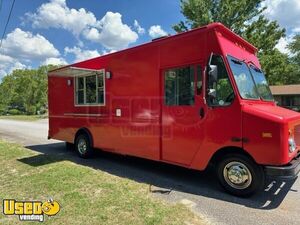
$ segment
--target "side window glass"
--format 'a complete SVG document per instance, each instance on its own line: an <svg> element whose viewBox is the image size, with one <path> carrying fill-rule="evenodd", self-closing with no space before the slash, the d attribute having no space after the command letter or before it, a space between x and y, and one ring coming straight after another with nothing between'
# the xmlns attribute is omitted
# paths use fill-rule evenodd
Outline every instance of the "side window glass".
<svg viewBox="0 0 300 225"><path fill-rule="evenodd" d="M84 104L84 79L85 78L81 77L77 79L78 83L77 81L77 94L76 92L77 98L77 104Z"/></svg>
<svg viewBox="0 0 300 225"><path fill-rule="evenodd" d="M104 105L104 99L105 95L104 90L104 73L99 73L101 74L97 74L80 77L76 77L75 83L76 82L75 88L76 86L75 94L76 92L76 97L75 104L80 105L95 105L99 104Z"/></svg>
<svg viewBox="0 0 300 225"><path fill-rule="evenodd" d="M92 75L94 76L90 76L86 77L86 103L89 104L95 104L96 102L96 76Z"/></svg>
<svg viewBox="0 0 300 225"><path fill-rule="evenodd" d="M202 69L200 65L197 65L197 95L201 95L202 91L203 82L202 77Z"/></svg>
<svg viewBox="0 0 300 225"><path fill-rule="evenodd" d="M165 104L168 105L172 106L187 105L194 105L195 86L194 71L194 67L190 66L187 67L174 69L170 69L166 71L164 75L165 85Z"/></svg>
<svg viewBox="0 0 300 225"><path fill-rule="evenodd" d="M98 101L96 101L100 104L104 104L104 75L102 74L98 75L97 74L98 82L97 91L98 97Z"/></svg>
<svg viewBox="0 0 300 225"><path fill-rule="evenodd" d="M212 106L224 106L229 105L233 102L234 98L234 92L231 84L229 78L224 62L221 56L215 55L213 55L208 69L208 85L207 96L208 104Z"/></svg>

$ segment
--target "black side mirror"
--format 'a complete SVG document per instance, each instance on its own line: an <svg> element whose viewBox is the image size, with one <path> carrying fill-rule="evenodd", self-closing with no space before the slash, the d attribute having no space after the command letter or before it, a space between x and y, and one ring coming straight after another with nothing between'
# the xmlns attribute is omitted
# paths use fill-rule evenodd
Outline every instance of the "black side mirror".
<svg viewBox="0 0 300 225"><path fill-rule="evenodd" d="M217 81L218 77L218 69L217 65L209 65L209 73L208 71L209 76L209 80L214 81L214 82Z"/></svg>

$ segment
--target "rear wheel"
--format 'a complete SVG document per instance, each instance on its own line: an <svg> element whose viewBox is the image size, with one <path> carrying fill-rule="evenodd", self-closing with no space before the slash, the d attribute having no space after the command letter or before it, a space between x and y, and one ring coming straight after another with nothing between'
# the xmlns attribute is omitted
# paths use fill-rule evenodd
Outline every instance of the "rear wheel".
<svg viewBox="0 0 300 225"><path fill-rule="evenodd" d="M89 135L84 134L80 134L76 137L75 144L75 148L78 154L81 158L88 158L92 156L93 154L93 149L91 145L91 142L88 136Z"/></svg>
<svg viewBox="0 0 300 225"><path fill-rule="evenodd" d="M260 190L264 187L265 181L265 177L264 172L262 167L256 164L253 160L248 157L244 155L236 154L232 154L226 156L218 163L217 170L218 179L225 190L234 195L239 196L247 196L251 195Z"/></svg>

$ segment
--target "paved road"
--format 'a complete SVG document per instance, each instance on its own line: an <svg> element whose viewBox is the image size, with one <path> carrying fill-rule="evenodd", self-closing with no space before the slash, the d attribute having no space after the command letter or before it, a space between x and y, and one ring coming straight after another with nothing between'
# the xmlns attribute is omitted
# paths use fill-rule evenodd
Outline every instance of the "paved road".
<svg viewBox="0 0 300 225"><path fill-rule="evenodd" d="M233 197L223 192L216 180L211 170L204 172L193 171L173 166L132 157L126 157L105 153L97 153L95 158L87 160L79 159L74 152L65 150L64 143L46 139L47 135L47 120L42 120L35 122L24 122L4 120L0 120L0 138L20 143L30 149L44 154L44 158L52 154L60 155L59 160L68 160L80 164L118 176L153 185L151 188L154 196L164 199L170 202L181 202L187 204L196 213L207 218L211 223L232 225L235 224L245 224L249 225L266 224L281 224L283 225L300 224L300 179L285 182L269 180L264 192L247 199ZM24 163L30 163L25 160Z"/></svg>

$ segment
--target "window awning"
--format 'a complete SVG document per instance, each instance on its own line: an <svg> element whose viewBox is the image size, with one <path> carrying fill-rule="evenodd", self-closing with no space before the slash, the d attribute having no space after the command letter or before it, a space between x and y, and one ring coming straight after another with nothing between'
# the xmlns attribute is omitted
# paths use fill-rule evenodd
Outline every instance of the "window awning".
<svg viewBox="0 0 300 225"><path fill-rule="evenodd" d="M68 77L74 77L88 75L89 75L94 73L99 74L104 72L103 68L102 70L87 69L85 68L74 67L62 67L48 72L48 76Z"/></svg>

